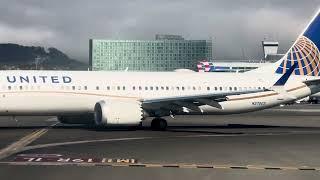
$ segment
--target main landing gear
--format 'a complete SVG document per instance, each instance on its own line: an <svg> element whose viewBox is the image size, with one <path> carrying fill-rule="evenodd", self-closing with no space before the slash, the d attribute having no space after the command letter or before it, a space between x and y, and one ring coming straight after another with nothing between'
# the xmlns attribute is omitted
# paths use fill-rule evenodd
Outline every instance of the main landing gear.
<svg viewBox="0 0 320 180"><path fill-rule="evenodd" d="M153 130L162 131L166 130L167 126L167 121L165 119L161 118L154 118L151 123L151 127Z"/></svg>

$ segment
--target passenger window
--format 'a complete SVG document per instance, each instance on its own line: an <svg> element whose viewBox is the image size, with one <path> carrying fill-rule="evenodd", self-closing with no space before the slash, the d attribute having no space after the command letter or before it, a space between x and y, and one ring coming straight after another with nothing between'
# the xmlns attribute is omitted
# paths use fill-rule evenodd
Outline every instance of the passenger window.
<svg viewBox="0 0 320 180"><path fill-rule="evenodd" d="M125 86L123 86L122 89L125 90Z"/></svg>
<svg viewBox="0 0 320 180"><path fill-rule="evenodd" d="M150 86L150 90L153 90L153 88L154 87Z"/></svg>
<svg viewBox="0 0 320 180"><path fill-rule="evenodd" d="M156 86L156 90L159 90L159 88L160 87Z"/></svg>
<svg viewBox="0 0 320 180"><path fill-rule="evenodd" d="M215 91L219 90L217 89L219 88L215 87Z"/></svg>
<svg viewBox="0 0 320 180"><path fill-rule="evenodd" d="M96 90L99 90L99 86L96 86Z"/></svg>
<svg viewBox="0 0 320 180"><path fill-rule="evenodd" d="M139 86L139 90L142 90L142 88L143 87Z"/></svg>
<svg viewBox="0 0 320 180"><path fill-rule="evenodd" d="M210 91L210 87L207 87L207 90Z"/></svg>
<svg viewBox="0 0 320 180"><path fill-rule="evenodd" d="M177 85L176 89L179 90L179 87Z"/></svg>
<svg viewBox="0 0 320 180"><path fill-rule="evenodd" d="M234 91L237 91L237 87L234 87Z"/></svg>
<svg viewBox="0 0 320 180"><path fill-rule="evenodd" d="M232 87L229 87L229 90L232 91Z"/></svg>
<svg viewBox="0 0 320 180"><path fill-rule="evenodd" d="M87 90L87 86L84 86L84 90Z"/></svg>
<svg viewBox="0 0 320 180"><path fill-rule="evenodd" d="M146 85L145 90L148 90L148 87Z"/></svg>
<svg viewBox="0 0 320 180"><path fill-rule="evenodd" d="M196 88L197 87L193 86L193 90L196 90Z"/></svg>
<svg viewBox="0 0 320 180"><path fill-rule="evenodd" d="M110 90L110 86L107 86L107 90Z"/></svg>
<svg viewBox="0 0 320 180"><path fill-rule="evenodd" d="M22 90L22 86L19 86L19 89Z"/></svg>
<svg viewBox="0 0 320 180"><path fill-rule="evenodd" d="M182 88L183 92L185 89L185 87L183 85Z"/></svg>
<svg viewBox="0 0 320 180"><path fill-rule="evenodd" d="M75 86L72 86L72 90L75 90Z"/></svg>
<svg viewBox="0 0 320 180"><path fill-rule="evenodd" d="M222 91L222 89L224 88L220 87L220 91Z"/></svg>
<svg viewBox="0 0 320 180"><path fill-rule="evenodd" d="M165 87L161 86L161 90L164 90L164 88Z"/></svg>
<svg viewBox="0 0 320 180"><path fill-rule="evenodd" d="M135 86L133 86L132 89L135 90Z"/></svg>
<svg viewBox="0 0 320 180"><path fill-rule="evenodd" d="M166 90L169 90L169 88L170 87L166 86Z"/></svg>

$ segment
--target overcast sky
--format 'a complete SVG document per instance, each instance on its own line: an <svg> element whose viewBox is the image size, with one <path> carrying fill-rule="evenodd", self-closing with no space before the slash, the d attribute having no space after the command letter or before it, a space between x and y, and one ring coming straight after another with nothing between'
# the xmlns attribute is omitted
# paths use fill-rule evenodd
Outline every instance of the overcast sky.
<svg viewBox="0 0 320 180"><path fill-rule="evenodd" d="M17 43L25 45L38 45L48 47L54 46L66 53L71 57L83 61L88 61L88 54L89 48L88 44L89 38L110 39L154 39L154 35L158 33L165 34L178 34L183 36L187 39L208 39L212 36L214 43L213 53L216 59L242 59L242 48L245 53L246 58L255 59L260 59L262 55L261 42L265 37L269 40L276 40L280 42L280 50L285 51L291 44L320 6L320 0L113 0L103 0L99 1L91 0L0 0L0 43Z"/></svg>

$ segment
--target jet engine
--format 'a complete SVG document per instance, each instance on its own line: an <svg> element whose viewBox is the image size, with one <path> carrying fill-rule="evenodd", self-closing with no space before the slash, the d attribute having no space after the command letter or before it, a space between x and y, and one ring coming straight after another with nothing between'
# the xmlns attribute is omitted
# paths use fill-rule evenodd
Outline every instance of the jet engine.
<svg viewBox="0 0 320 180"><path fill-rule="evenodd" d="M103 100L96 103L94 109L94 118L96 125L101 125L105 126L114 125L139 125L140 122L144 119L145 115L144 111L141 106L141 102L134 100L120 100L117 99L113 100Z"/></svg>

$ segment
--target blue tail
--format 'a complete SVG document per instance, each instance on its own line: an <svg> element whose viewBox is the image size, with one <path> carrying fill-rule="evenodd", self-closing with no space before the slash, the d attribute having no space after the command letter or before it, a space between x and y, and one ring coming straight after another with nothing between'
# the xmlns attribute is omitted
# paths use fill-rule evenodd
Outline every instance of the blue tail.
<svg viewBox="0 0 320 180"><path fill-rule="evenodd" d="M291 48L281 60L280 66L276 69L276 73L280 74L284 74L297 62L297 67L295 68L293 73L294 75L313 76L320 76L320 52L318 48L320 45L320 10L316 15L309 24L305 30L299 37Z"/></svg>

